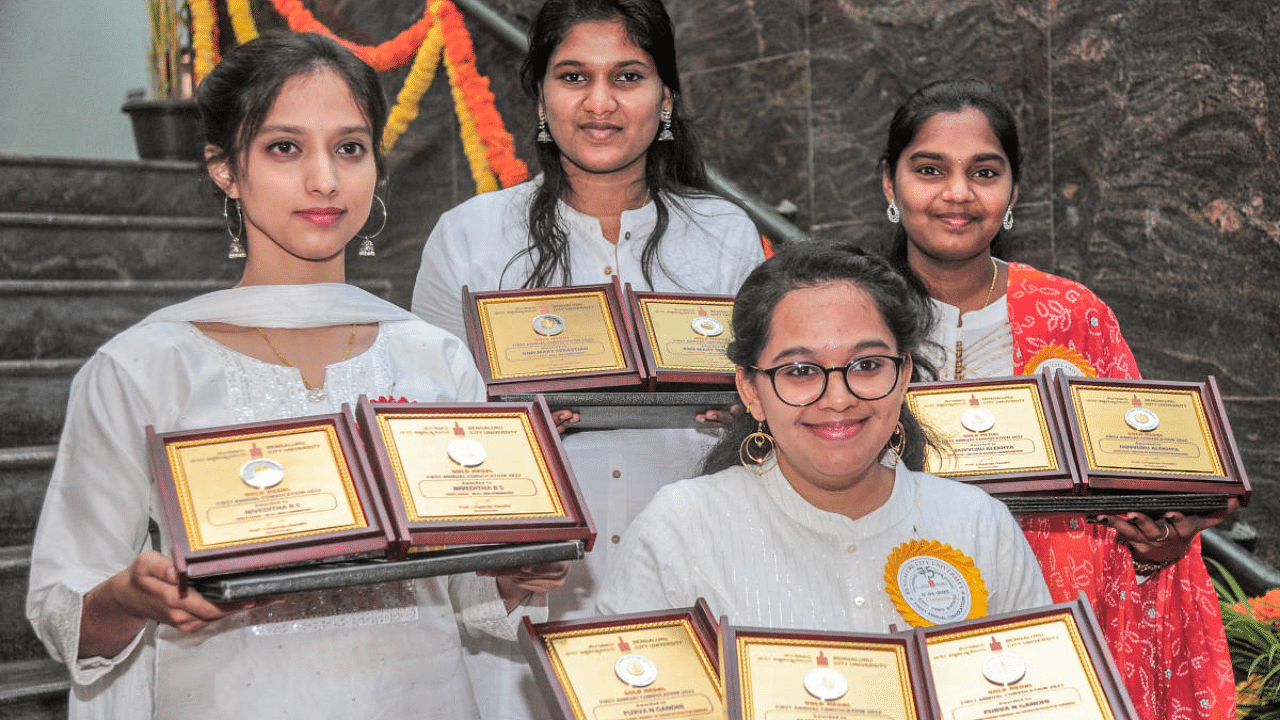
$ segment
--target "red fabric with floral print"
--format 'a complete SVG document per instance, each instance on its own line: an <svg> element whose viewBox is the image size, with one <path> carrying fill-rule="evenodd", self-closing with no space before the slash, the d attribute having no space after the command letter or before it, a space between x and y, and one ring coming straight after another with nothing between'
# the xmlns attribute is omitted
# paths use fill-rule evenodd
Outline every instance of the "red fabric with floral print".
<svg viewBox="0 0 1280 720"><path fill-rule="evenodd" d="M1235 715L1235 686L1218 601L1201 556L1200 538L1196 537L1186 557L1138 584L1128 549L1117 542L1114 528L1084 523L1084 518L1023 518L1023 530L1038 559L1055 602L1073 600L1082 589L1090 600L1141 720L1227 720ZM1033 358L1082 358L1099 377L1140 378L1137 365L1110 308L1082 284L1035 270L1023 263L1009 264L1008 309L1015 345L1014 367L1017 375L1035 372Z"/></svg>

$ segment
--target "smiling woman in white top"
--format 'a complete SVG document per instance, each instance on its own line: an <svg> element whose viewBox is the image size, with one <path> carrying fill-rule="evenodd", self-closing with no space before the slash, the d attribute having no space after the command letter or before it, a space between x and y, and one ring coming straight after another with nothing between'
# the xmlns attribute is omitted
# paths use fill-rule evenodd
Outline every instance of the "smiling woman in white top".
<svg viewBox="0 0 1280 720"><path fill-rule="evenodd" d="M748 411L708 458L704 476L665 486L629 529L600 596L600 612L618 613L690 606L700 597L735 624L788 628L880 632L1049 604L1049 593L1017 523L1002 504L977 488L908 469L920 465L928 439L904 404L905 386L921 368L920 347L931 319L928 306L886 262L845 243L808 243L786 249L761 265L746 279L735 301L730 359L736 363L738 392Z"/></svg>
<svg viewBox="0 0 1280 720"><path fill-rule="evenodd" d="M482 381L461 341L411 314L345 283L345 248L367 222L384 169L378 147L387 109L375 71L335 42L312 34L265 35L232 51L202 83L199 94L209 174L227 203L234 256L248 256L240 285L158 311L104 345L75 377L59 451L33 547L27 615L49 652L71 670L69 717L121 719L271 717L475 718L477 710L464 662L458 615L468 629L513 640L519 600L556 580L517 575L495 579L466 575L292 595L284 601L244 608L213 605L195 592L179 593L163 513L150 467L144 432L149 424L159 433L336 412L362 394L444 402L484 400ZM148 538L152 522L161 528L158 546Z"/></svg>

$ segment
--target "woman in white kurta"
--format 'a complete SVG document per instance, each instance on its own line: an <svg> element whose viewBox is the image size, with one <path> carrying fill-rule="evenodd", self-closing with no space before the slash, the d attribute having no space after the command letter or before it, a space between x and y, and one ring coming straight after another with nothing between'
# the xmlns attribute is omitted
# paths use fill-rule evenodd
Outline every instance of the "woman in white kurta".
<svg viewBox="0 0 1280 720"><path fill-rule="evenodd" d="M710 193L700 152L684 114L670 18L658 0L622 3L611 0L548 0L530 29L530 49L522 68L523 87L537 101L541 118L536 142L541 175L526 184L476 197L444 214L425 245L411 309L421 317L463 336L460 287L473 291L610 283L616 277L638 290L732 295L751 268L764 258L757 229L738 207ZM595 595L625 527L661 485L690 474L714 439L714 433L672 429L571 432L563 440L600 537L585 561L573 566L565 588L550 596L550 616L560 619L594 615ZM509 678L505 686L522 684L527 703L507 702L507 692L495 692L484 717L499 720L539 716L538 701L521 656L492 675ZM567 411L556 415L562 429L575 419Z"/></svg>
<svg viewBox="0 0 1280 720"><path fill-rule="evenodd" d="M904 404L905 387L920 362L918 353L930 320L928 306L887 263L844 243L807 244L786 249L756 268L736 297L729 357L737 364L738 391L749 412L708 458L707 475L665 486L627 532L598 603L602 612L618 613L691 606L700 597L734 624L809 629L879 632L1049 604L1050 597L1030 549L1008 510L981 490L906 468L921 461L928 440Z"/></svg>
<svg viewBox="0 0 1280 720"><path fill-rule="evenodd" d="M262 36L230 53L200 87L210 177L227 198L234 254L249 254L239 286L158 311L100 348L73 381L64 433L34 544L26 613L47 648L71 670L70 717L127 719L264 717L473 718L477 709L465 665L458 617L469 630L513 638L519 600L555 579L462 576L293 595L281 601L245 607L216 606L193 592L179 593L161 509L147 454L145 430L172 431L334 412L363 394L423 401L479 401L483 383L457 338L346 283L344 249L369 216L382 165L377 148L387 109L374 71L336 43L314 35ZM148 525L162 529L153 541Z"/></svg>

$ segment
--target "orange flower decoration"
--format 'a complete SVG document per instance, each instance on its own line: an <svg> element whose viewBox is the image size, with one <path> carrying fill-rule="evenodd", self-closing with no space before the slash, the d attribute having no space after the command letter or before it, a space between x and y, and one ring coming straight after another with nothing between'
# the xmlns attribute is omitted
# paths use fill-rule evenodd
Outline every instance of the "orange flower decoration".
<svg viewBox="0 0 1280 720"><path fill-rule="evenodd" d="M362 46L337 36L325 26L303 6L300 0L271 0L272 4L293 31L322 34L334 39L350 49L380 73L403 66L413 59L426 36L432 23L430 15L425 10L421 19L392 39L375 46Z"/></svg>

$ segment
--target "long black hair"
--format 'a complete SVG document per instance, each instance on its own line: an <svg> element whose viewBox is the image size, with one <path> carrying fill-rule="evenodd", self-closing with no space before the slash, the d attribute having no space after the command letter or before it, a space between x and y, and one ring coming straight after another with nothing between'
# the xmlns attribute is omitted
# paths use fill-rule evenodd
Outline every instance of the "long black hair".
<svg viewBox="0 0 1280 720"><path fill-rule="evenodd" d="M851 282L870 296L894 338L899 352L912 359L912 381L934 379L936 374L931 364L919 353L934 319L928 298L910 289L907 279L882 258L867 252L852 241L811 241L789 245L754 269L736 294L732 318L734 339L727 348L728 359L751 374L771 336L774 311L782 298L792 291L837 282ZM740 413L704 460L702 473L710 474L739 463L739 448L744 439L756 429L756 420L748 413ZM912 414L904 401L899 415L904 431L904 446L900 456L909 468L922 468L927 447L933 444L929 434Z"/></svg>
<svg viewBox="0 0 1280 720"><path fill-rule="evenodd" d="M879 168L893 180L900 157L905 148L910 145L925 122L939 113L959 112L966 108L975 108L985 115L1008 160L1014 187L1018 186L1023 158L1014 112L1001 95L989 84L979 79L939 80L919 88L897 109L890 123L886 144L879 161ZM895 233L888 256L898 270L906 273L920 291L924 290L907 265L908 240L905 228L899 225ZM997 257L1005 255L1006 234L1001 228L991 243L991 253Z"/></svg>
<svg viewBox="0 0 1280 720"><path fill-rule="evenodd" d="M197 94L203 143L215 147L215 154L206 159L206 164L225 160L236 178L243 151L257 134L285 84L293 78L320 68L330 69L346 82L356 103L370 126L374 156L379 182L385 181L387 170L381 146L381 136L389 110L376 71L336 41L317 34L285 32L270 32L235 48L201 81Z"/></svg>
<svg viewBox="0 0 1280 720"><path fill-rule="evenodd" d="M675 139L667 141L652 141L646 155L646 187L658 213L656 224L646 241L640 258L645 280L652 288L654 265L658 260L659 245L669 224L670 210L662 192L691 196L710 194L700 143L684 111L679 74L676 62L674 28L660 0L548 0L542 7L529 29L529 50L521 66L521 84L528 95L538 101L551 56L570 30L580 22L604 20L621 22L630 41L652 57L659 77L670 93L671 111L670 129ZM558 217L558 202L571 190L556 143L534 142L543 180L531 199L528 214L530 243L512 262L525 254L533 258L533 269L523 286L542 287L570 283L570 248L567 234Z"/></svg>

